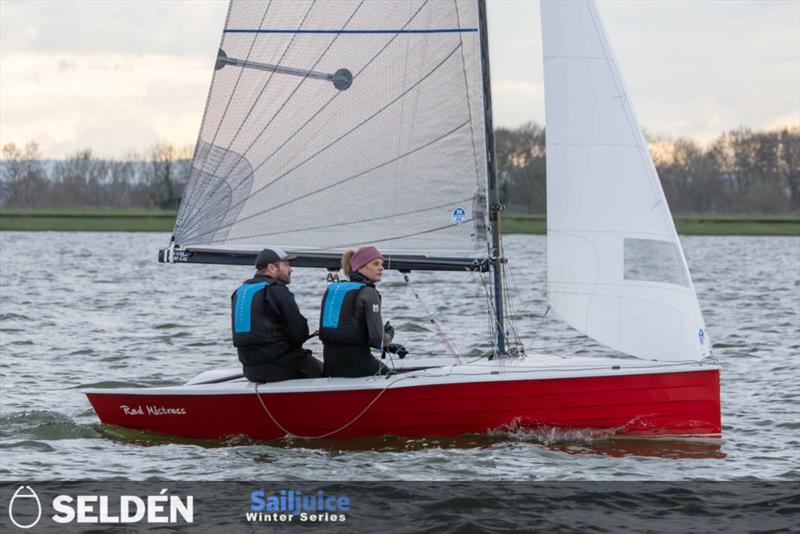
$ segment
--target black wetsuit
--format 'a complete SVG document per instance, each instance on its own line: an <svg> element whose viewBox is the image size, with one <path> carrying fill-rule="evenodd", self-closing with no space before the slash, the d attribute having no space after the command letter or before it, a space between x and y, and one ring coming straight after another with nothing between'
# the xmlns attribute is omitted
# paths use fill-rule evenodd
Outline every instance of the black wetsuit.
<svg viewBox="0 0 800 534"><path fill-rule="evenodd" d="M302 348L303 343L310 337L307 320L300 312L293 295L283 282L264 275L257 274L232 294L232 322L233 342L237 348L239 359L242 364L245 377L254 382L270 382L298 378L315 378L321 376L321 363L311 356L311 351Z"/></svg>
<svg viewBox="0 0 800 534"><path fill-rule="evenodd" d="M384 331L380 308L381 298L373 283L358 273L351 273L350 281L366 284L359 289L351 306L342 309L342 314L347 314L358 327L351 343L333 342L324 338L321 327L321 337L324 347L324 375L332 377L359 377L388 373L388 368L372 356L370 347L378 349L382 348Z"/></svg>

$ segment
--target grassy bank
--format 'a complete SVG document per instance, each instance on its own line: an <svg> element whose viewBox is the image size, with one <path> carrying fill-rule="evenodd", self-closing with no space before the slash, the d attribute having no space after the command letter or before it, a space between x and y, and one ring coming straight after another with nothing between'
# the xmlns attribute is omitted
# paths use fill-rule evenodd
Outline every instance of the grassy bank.
<svg viewBox="0 0 800 534"><path fill-rule="evenodd" d="M172 211L144 210L112 210L90 209L62 210L40 210L13 209L9 210L0 210L0 230L7 231L150 231L167 232L173 229L176 213Z"/></svg>
<svg viewBox="0 0 800 534"><path fill-rule="evenodd" d="M678 233L682 235L751 235L800 236L800 215L677 215L674 219ZM546 216L505 216L502 221L502 230L504 234L546 234Z"/></svg>
<svg viewBox="0 0 800 534"><path fill-rule="evenodd" d="M153 231L168 232L172 230L176 213L171 211L141 210L30 210L0 210L0 230L11 231ZM800 235L800 215L782 215L778 216L752 215L720 216L716 215L682 215L674 218L679 234L687 235ZM504 216L502 222L503 234L546 234L546 218L542 216Z"/></svg>

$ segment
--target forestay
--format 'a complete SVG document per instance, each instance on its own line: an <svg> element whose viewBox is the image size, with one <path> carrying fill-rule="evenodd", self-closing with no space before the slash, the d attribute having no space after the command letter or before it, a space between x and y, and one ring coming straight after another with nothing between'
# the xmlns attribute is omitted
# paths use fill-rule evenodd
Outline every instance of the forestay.
<svg viewBox="0 0 800 534"><path fill-rule="evenodd" d="M293 251L336 252L367 243L378 245L386 254L429 254L442 257L471 258L487 256L487 172L477 2L418 0L410 1L302 0L253 2L234 0L230 5L187 188L175 226L176 245L245 250L274 244Z"/></svg>
<svg viewBox="0 0 800 534"><path fill-rule="evenodd" d="M663 192L609 42L593 1L545 1L541 3L546 105L548 240L548 299L557 315L579 331L613 348L638 357L662 360L698 360L710 354L710 343L688 269Z"/></svg>

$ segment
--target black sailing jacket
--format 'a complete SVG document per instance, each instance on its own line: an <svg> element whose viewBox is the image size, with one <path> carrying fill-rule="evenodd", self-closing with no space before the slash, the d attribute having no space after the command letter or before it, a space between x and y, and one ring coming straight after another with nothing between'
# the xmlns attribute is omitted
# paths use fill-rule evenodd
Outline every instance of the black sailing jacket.
<svg viewBox="0 0 800 534"><path fill-rule="evenodd" d="M246 281L232 295L232 331L233 343L239 350L240 361L247 365L267 363L290 351L300 349L309 336L308 320L301 314L293 295L283 282L264 275L257 275ZM248 361L256 357L257 361Z"/></svg>
<svg viewBox="0 0 800 534"><path fill-rule="evenodd" d="M324 351L325 372L326 376L351 377L368 376L380 372L385 367L371 355L370 347L378 349L382 347L383 337L383 323L381 313L381 296L375 288L374 284L358 273L351 273L350 281L366 284L357 293L352 306L342 306L342 314L353 314L348 318L341 317L344 322L358 325L358 343L339 343L323 339ZM324 313L324 309L321 315L321 323Z"/></svg>

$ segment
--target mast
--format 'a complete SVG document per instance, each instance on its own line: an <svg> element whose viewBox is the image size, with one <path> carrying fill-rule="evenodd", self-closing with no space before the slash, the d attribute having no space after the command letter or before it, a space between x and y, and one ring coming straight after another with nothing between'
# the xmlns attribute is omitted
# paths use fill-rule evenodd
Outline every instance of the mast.
<svg viewBox="0 0 800 534"><path fill-rule="evenodd" d="M478 8L484 102L484 117L487 152L487 160L489 199L489 218L492 229L492 259L494 278L494 292L497 328L497 345L499 354L505 353L505 340L502 275L502 251L500 229L500 212L501 208L495 162L495 147L493 129L488 37L485 0L478 0Z"/></svg>

